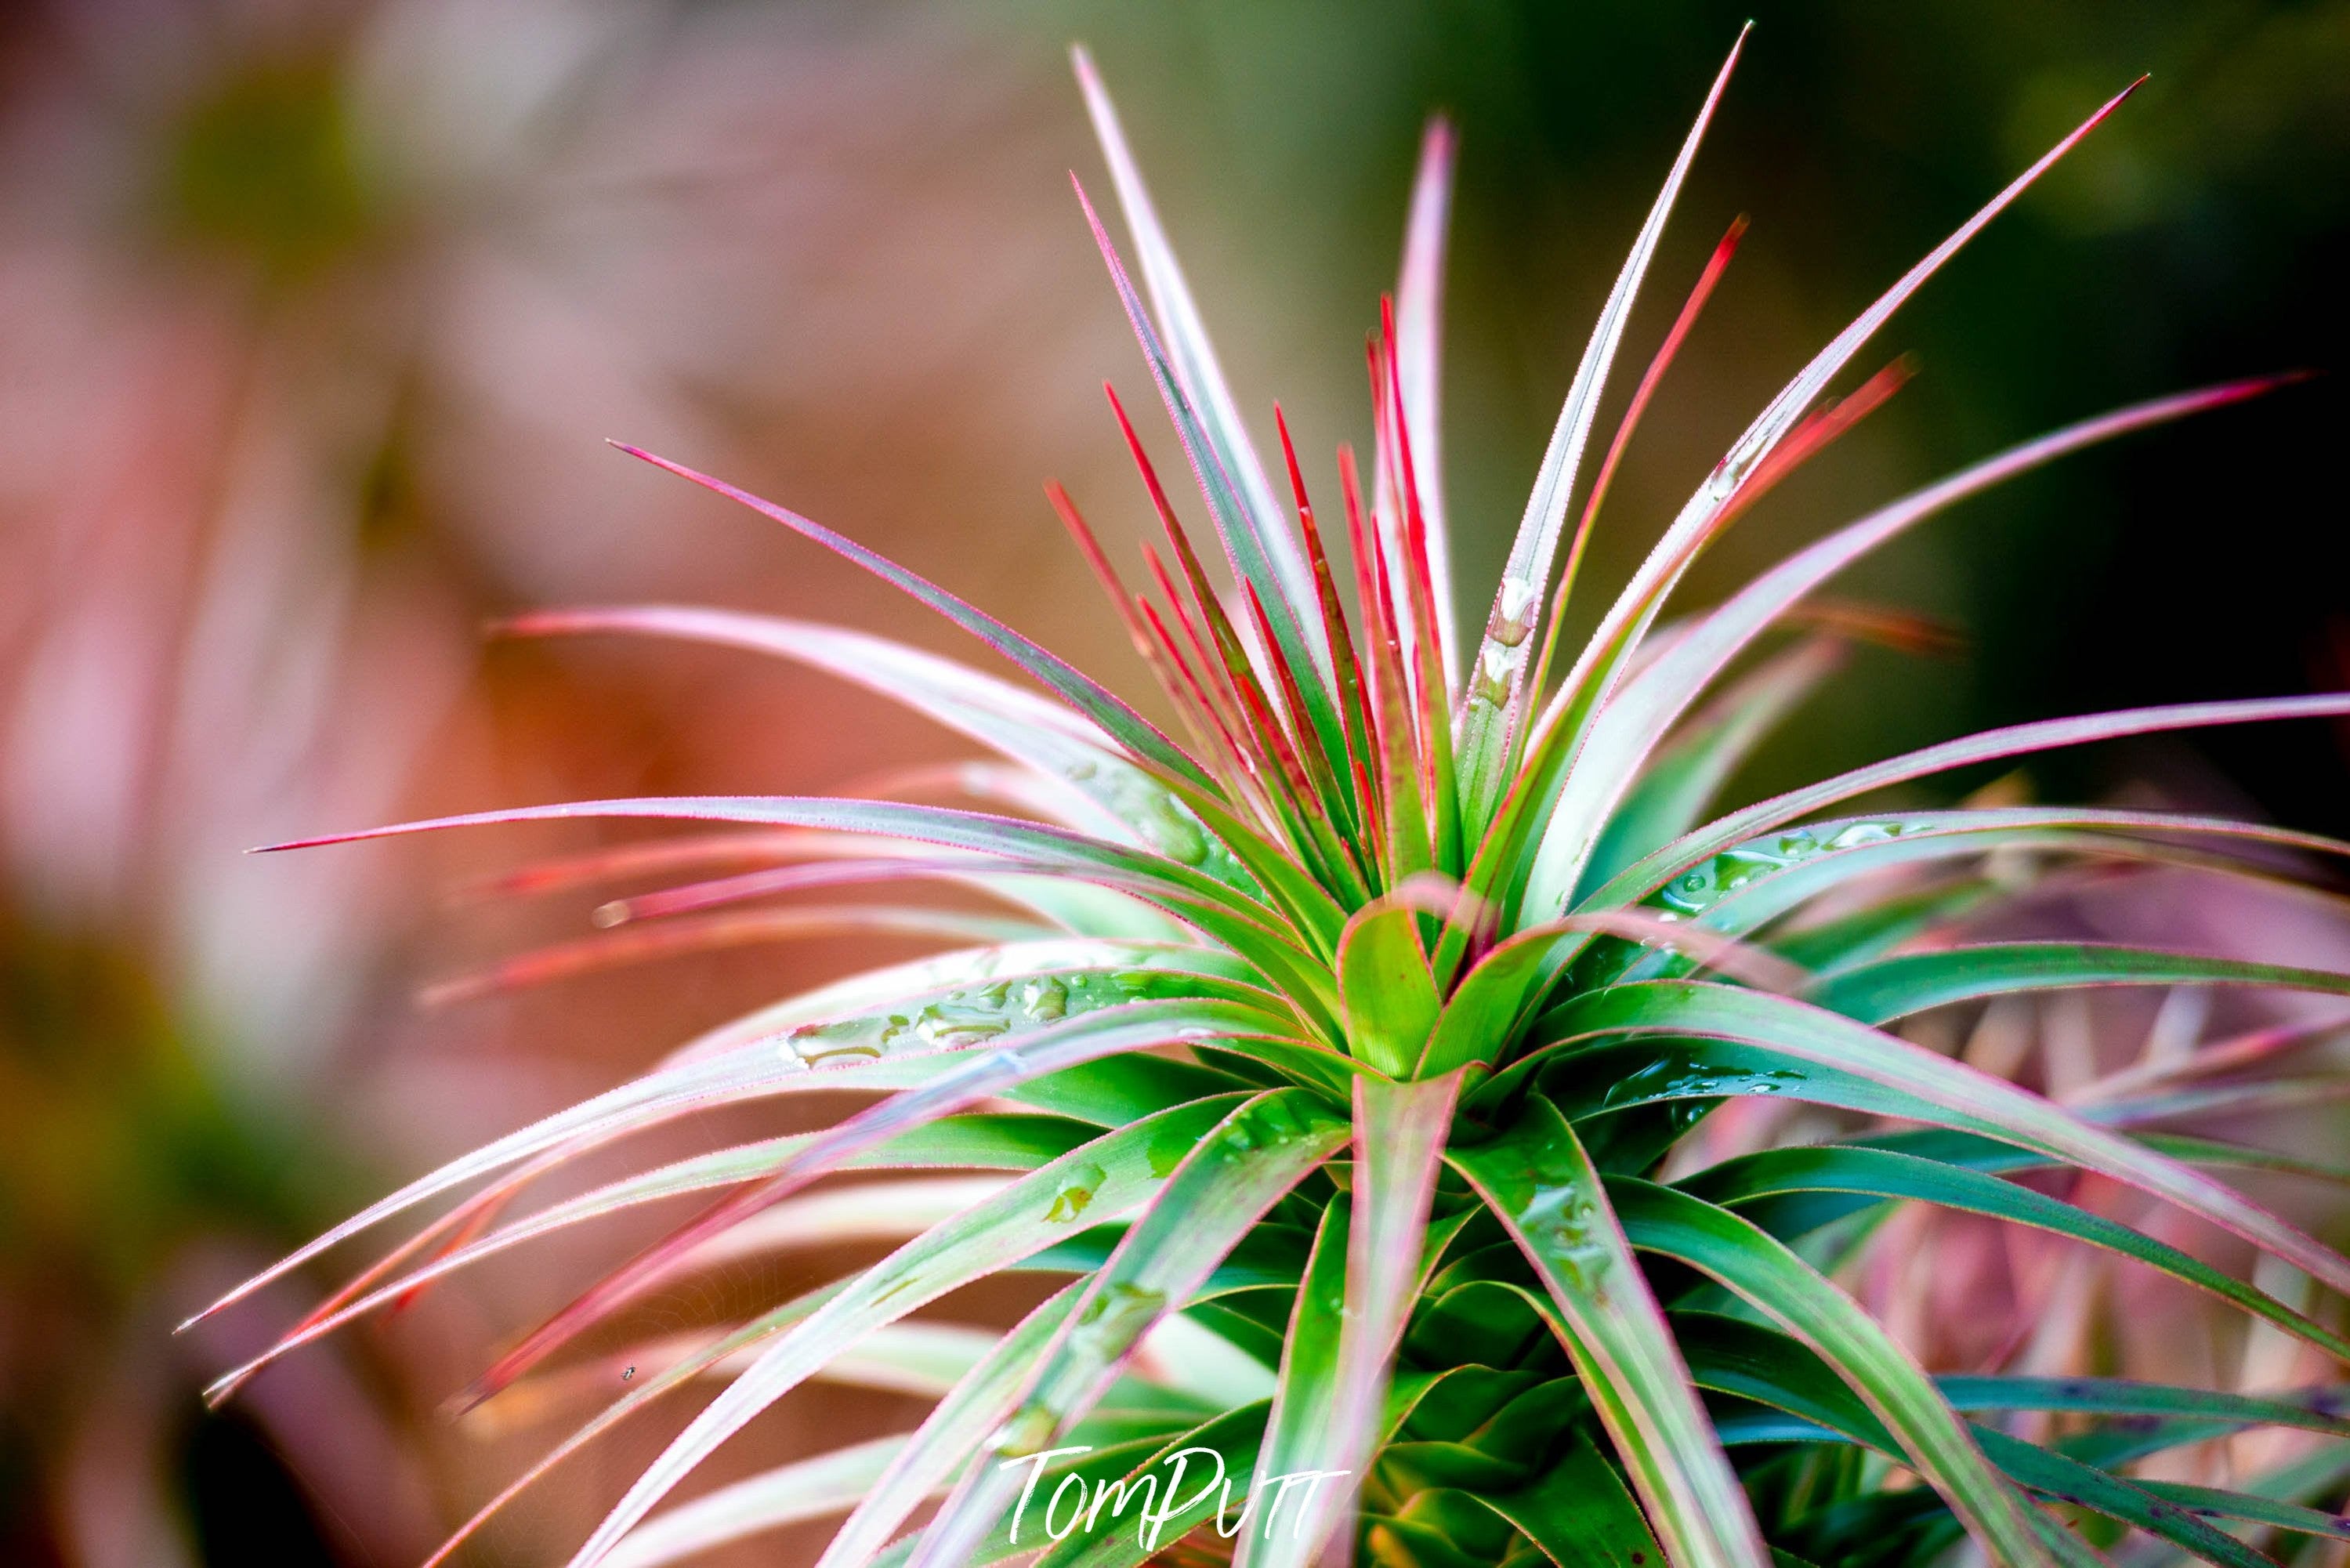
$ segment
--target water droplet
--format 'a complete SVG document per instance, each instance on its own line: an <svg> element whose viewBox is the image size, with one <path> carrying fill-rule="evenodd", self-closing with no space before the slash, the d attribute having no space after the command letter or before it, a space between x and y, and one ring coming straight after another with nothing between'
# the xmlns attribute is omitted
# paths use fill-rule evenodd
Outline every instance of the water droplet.
<svg viewBox="0 0 2350 1568"><path fill-rule="evenodd" d="M1107 1177L1102 1167L1089 1163L1080 1163L1071 1168L1045 1214L1046 1221L1055 1223L1071 1223L1089 1206L1096 1193Z"/></svg>
<svg viewBox="0 0 2350 1568"><path fill-rule="evenodd" d="M1022 983L1018 989L1020 1009L1029 1019L1042 1023L1062 1020L1066 1014L1069 994L1067 987L1059 980L1049 975L1035 978Z"/></svg>
<svg viewBox="0 0 2350 1568"><path fill-rule="evenodd" d="M809 1066L816 1067L838 1060L879 1060L884 1053L875 1046L858 1044L846 1044L825 1049L802 1049L798 1052L801 1060Z"/></svg>
<svg viewBox="0 0 2350 1568"><path fill-rule="evenodd" d="M1056 1433L1058 1421L1050 1407L1040 1403L1030 1403L1020 1407L989 1438L985 1446L990 1452L1014 1458L1035 1454L1050 1446Z"/></svg>
<svg viewBox="0 0 2350 1568"><path fill-rule="evenodd" d="M1505 576L1499 583L1496 601L1485 629L1488 639L1509 649L1524 642L1534 623L1538 602L1535 586L1527 579Z"/></svg>
<svg viewBox="0 0 2350 1568"><path fill-rule="evenodd" d="M921 1008L915 1015L913 1032L928 1044L940 1049L957 1049L986 1042L1009 1032L1012 1022L1000 1012L1001 998L991 1000L983 994L970 1002L953 994Z"/></svg>
<svg viewBox="0 0 2350 1568"><path fill-rule="evenodd" d="M1154 796L1138 815L1136 826L1149 846L1157 852L1187 866L1199 867L1209 858L1211 839L1195 818L1180 811L1163 796Z"/></svg>
<svg viewBox="0 0 2350 1568"><path fill-rule="evenodd" d="M1482 701L1497 709L1508 701L1517 656L1510 648L1490 644L1479 656L1470 680L1468 696L1472 701Z"/></svg>

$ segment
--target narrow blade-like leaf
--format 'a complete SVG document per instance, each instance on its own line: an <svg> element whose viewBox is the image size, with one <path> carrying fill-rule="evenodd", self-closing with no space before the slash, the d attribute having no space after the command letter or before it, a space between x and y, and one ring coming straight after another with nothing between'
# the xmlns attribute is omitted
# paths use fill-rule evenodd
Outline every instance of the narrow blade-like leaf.
<svg viewBox="0 0 2350 1568"><path fill-rule="evenodd" d="M1538 1273L1563 1321L1565 1343L1674 1568L1769 1568L1770 1559L1747 1498L1714 1435L1664 1318L1608 1204L1598 1173L1568 1124L1546 1100L1533 1095L1514 1128L1492 1142L1447 1156L1503 1221Z"/></svg>

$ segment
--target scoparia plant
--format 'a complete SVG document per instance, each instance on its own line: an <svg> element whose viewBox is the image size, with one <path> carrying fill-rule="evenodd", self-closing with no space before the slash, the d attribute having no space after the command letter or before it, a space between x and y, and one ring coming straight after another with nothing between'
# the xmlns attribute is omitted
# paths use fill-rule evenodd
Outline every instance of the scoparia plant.
<svg viewBox="0 0 2350 1568"><path fill-rule="evenodd" d="M822 1564L1221 1561L1273 1568L1319 1561L1332 1538L1378 1564L1907 1565L1972 1550L1999 1565L2095 1563L2118 1544L2232 1565L2268 1562L2244 1537L2338 1538L2344 1521L2255 1484L2230 1492L2131 1478L2138 1459L2259 1425L2350 1437L2335 1401L2077 1378L1931 1376L1834 1281L1884 1215L1912 1202L1994 1217L2131 1259L2341 1357L2336 1330L2154 1236L2015 1179L2051 1168L2098 1174L2177 1207L2342 1293L2350 1262L2210 1173L2266 1157L2224 1144L2127 1134L2110 1103L2087 1117L1890 1032L1920 1012L2060 987L2219 983L2350 994L2350 977L2119 946L1970 940L1970 921L2014 883L1981 873L1983 857L2262 867L2346 846L2251 823L2125 810L2012 806L1849 812L1871 793L1988 760L2159 730L2350 713L2350 695L2204 703L2030 723L1929 747L1709 818L1708 803L1761 733L1825 672L1839 620L1806 603L1850 562L1957 501L2081 447L2248 397L2266 381L2193 390L2099 416L1988 458L1822 537L1702 613L1659 619L1690 565L1747 506L1892 390L1898 369L1831 403L1825 392L1906 298L2121 101L2107 104L1908 273L1788 382L1711 471L1571 658L1558 628L1618 455L1738 238L1717 249L1587 480L1586 444L1635 298L1731 67L1726 63L1639 232L1578 366L1482 625L1455 625L1437 413L1438 311L1453 142L1441 123L1426 139L1397 292L1368 351L1375 442L1367 475L1341 450L1335 514L1312 503L1284 425L1277 470L1253 448L1106 95L1081 53L1077 67L1141 266L1139 292L1089 204L1092 226L1232 575L1222 588L1118 410L1164 540L1134 592L1064 493L1051 496L1182 726L1178 740L1097 680L949 592L798 514L639 452L861 565L1008 659L1033 686L830 625L675 607L536 615L526 633L643 632L750 648L824 670L906 703L998 754L952 775L992 812L885 798L643 798L504 811L376 831L589 816L731 825L529 873L534 887L664 869L695 880L605 907L629 929L509 965L501 984L638 955L816 928L935 931L963 945L780 1002L681 1048L649 1075L491 1144L402 1189L256 1278L221 1305L442 1194L468 1193L221 1385L475 1260L629 1207L699 1194L707 1206L520 1340L473 1390L494 1396L657 1283L723 1257L851 1232L903 1241L881 1262L663 1355L518 1483L694 1378L724 1386L639 1477L571 1562L657 1563L781 1522L847 1511ZM654 1511L726 1439L803 1384L874 1369L939 1397L920 1427ZM584 1152L702 1107L844 1089L879 1096L836 1125L667 1165L511 1219L520 1191ZM1850 1136L1687 1168L1674 1149L1718 1108L1754 1096L1833 1107ZM1007 1334L909 1321L927 1303L1007 1269L1070 1276ZM1016 917L885 905L739 907L796 889L911 880L984 889ZM2064 1412L2048 1442L2013 1437L2010 1412ZM811 1191L839 1172L914 1174Z"/></svg>

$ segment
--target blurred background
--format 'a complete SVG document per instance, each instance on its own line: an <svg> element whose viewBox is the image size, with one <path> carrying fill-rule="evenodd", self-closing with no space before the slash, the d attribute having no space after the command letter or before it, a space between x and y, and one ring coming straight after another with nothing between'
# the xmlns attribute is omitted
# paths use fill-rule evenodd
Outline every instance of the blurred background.
<svg viewBox="0 0 2350 1568"><path fill-rule="evenodd" d="M1619 579L1734 433L1816 346L2056 136L2142 71L2149 86L1901 315L1872 352L1916 354L1920 379L1708 557L1692 603L1832 524L1960 462L2064 420L2207 379L2343 363L2342 244L2350 206L2350 3L2189 0L1846 3L785 4L735 0L21 0L0 9L0 1562L101 1567L414 1562L546 1438L460 1433L435 1412L522 1314L569 1293L546 1263L296 1358L214 1416L195 1393L301 1306L277 1294L188 1337L169 1329L223 1286L406 1175L635 1070L697 1029L895 943L834 940L702 957L481 1003L420 1008L421 984L580 925L580 909L485 905L469 882L580 836L501 835L251 860L249 844L409 815L606 794L833 791L955 750L801 671L664 646L498 645L483 622L530 605L679 598L848 621L960 654L951 636L816 548L601 446L619 436L737 480L898 556L1132 691L1138 672L1038 491L1057 475L1118 542L1146 515L1098 390L1148 387L1065 180L1106 188L1063 51L1082 37L1100 59L1252 419L1281 398L1323 488L1339 440L1368 443L1359 348L1391 275L1420 121L1441 108L1461 129L1444 420L1461 583L1491 582L1591 318L1711 73L1750 11L1760 22L1628 339L1637 365L1735 213L1755 225L1621 473L1592 571ZM2339 376L2064 464L1940 519L1842 586L1949 620L1966 649L1929 661L1866 650L1740 784L1746 794L1977 726L2106 706L2338 688L2350 675ZM2335 833L2350 828L2344 732L2309 724L2052 758L2011 789L2223 808ZM479 1560L546 1562L660 1437L640 1434L515 1511ZM2350 964L2332 916L2301 913L2287 958ZM2242 911L2210 909L2150 936L2221 943Z"/></svg>

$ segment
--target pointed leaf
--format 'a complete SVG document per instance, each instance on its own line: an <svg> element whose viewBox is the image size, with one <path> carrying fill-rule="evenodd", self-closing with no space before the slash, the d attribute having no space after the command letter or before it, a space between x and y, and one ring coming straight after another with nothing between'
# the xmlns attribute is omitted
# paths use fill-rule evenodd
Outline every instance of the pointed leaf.
<svg viewBox="0 0 2350 1568"><path fill-rule="evenodd" d="M649 606L538 612L506 623L504 631L531 636L616 632L665 636L735 646L794 660L880 692L1034 770L1057 792L1093 803L1096 816L1124 825L1147 846L1171 858L1189 859L1206 838L1210 853L1193 864L1251 892L1254 883L1192 813L1162 786L1125 760L1125 748L1093 720L1063 704L894 640L818 623L705 608Z"/></svg>
<svg viewBox="0 0 2350 1568"><path fill-rule="evenodd" d="M1238 487L1233 498L1256 535L1275 577L1261 587L1296 606L1313 603L1311 580L1296 545L1286 531L1279 502L1240 417L1196 306L1125 138L1114 106L1088 53L1080 47L1072 50L1073 64L1134 243L1167 347L1165 361L1185 400L1198 413L1199 428L1217 467ZM1326 675L1326 661L1316 661Z"/></svg>
<svg viewBox="0 0 2350 1568"><path fill-rule="evenodd" d="M1460 656L1441 458L1441 320L1446 248L1458 139L1448 119L1432 118L1424 131L1406 228L1404 249L1395 298L1397 375L1417 479L1445 689L1459 689ZM1391 552L1402 545L1399 537L1389 540Z"/></svg>
<svg viewBox="0 0 2350 1568"><path fill-rule="evenodd" d="M1090 1286L1086 1299L1037 1368L1018 1408L982 1461L927 1526L913 1568L942 1568L960 1563L1020 1489L1018 1461L1050 1449L1072 1423L1097 1400L1147 1329L1202 1286L1218 1263L1275 1201L1346 1142L1348 1129L1302 1091L1279 1090L1248 1102L1202 1138Z"/></svg>
<svg viewBox="0 0 2350 1568"><path fill-rule="evenodd" d="M1716 1280L1814 1348L1886 1425L1907 1459L1946 1499L1996 1563L2018 1565L2053 1564L2054 1561L2027 1521L2023 1506L1992 1469L1963 1424L1915 1361L1858 1305L1786 1247L1744 1219L1682 1192L1620 1177L1608 1181L1608 1194L1631 1245L1676 1258Z"/></svg>
<svg viewBox="0 0 2350 1568"><path fill-rule="evenodd" d="M1681 1190L1737 1211L1782 1240L1816 1228L1874 1199L1922 1201L2046 1230L2133 1259L2230 1302L2350 1364L2350 1343L2293 1310L2182 1251L2122 1223L1986 1173L1885 1148L1821 1147L1765 1151L1715 1165L1676 1184Z"/></svg>
<svg viewBox="0 0 2350 1568"><path fill-rule="evenodd" d="M1690 1037L1699 1053L1708 1038L1758 1048L1754 1077L1797 1098L1816 1097L1799 1064L1812 1064L1890 1092L1907 1108L1887 1113L1968 1131L2027 1147L2148 1191L2251 1242L2339 1291L2350 1291L2350 1262L2230 1189L2138 1144L2081 1119L2041 1096L1898 1038L1793 999L1707 982L1655 981L1618 986L1571 1001L1544 1017L1545 1033L1565 1041L1655 1033ZM1702 1067L1616 1082L1602 1094L1610 1106L1629 1103L1654 1088L1677 1096L1740 1092L1737 1087L1706 1088ZM1523 1064L1480 1088L1478 1098L1504 1095Z"/></svg>
<svg viewBox="0 0 2350 1568"><path fill-rule="evenodd" d="M618 449L754 509L831 550L901 589L988 644L1091 719L1135 757L1167 770L1170 774L1203 786L1211 782L1195 763L1120 699L1068 663L953 594L822 524L715 478L626 443L614 442Z"/></svg>
<svg viewBox="0 0 2350 1568"><path fill-rule="evenodd" d="M939 1404L856 1503L854 1511L830 1542L816 1568L857 1568L882 1548L925 1499L945 1489L957 1470L1014 1409L1031 1366L1057 1334L1086 1287L1082 1280L1064 1287L1025 1316Z"/></svg>
<svg viewBox="0 0 2350 1568"><path fill-rule="evenodd" d="M1349 922L1339 947L1337 972L1349 1050L1380 1072L1393 1077L1409 1074L1442 1007L1418 934L1418 914L1412 908L1382 902L1360 910Z"/></svg>
<svg viewBox="0 0 2350 1568"><path fill-rule="evenodd" d="M1629 681L1596 718L1540 844L1525 905L1537 916L1566 906L1568 889L1581 876L1592 840L1644 760L1680 714L1750 641L1844 567L1915 524L1960 501L2083 447L2256 395L2278 383L2264 379L2230 384L2147 402L2084 421L2010 449L1887 506L1802 551L1748 584Z"/></svg>
<svg viewBox="0 0 2350 1568"><path fill-rule="evenodd" d="M1563 1116L1542 1096L1532 1096L1513 1130L1486 1144L1446 1157L1502 1220L1538 1273L1562 1320L1563 1339L1675 1568L1768 1568L1769 1559L1745 1494L1699 1405L1673 1338L1608 1204L1596 1170Z"/></svg>
<svg viewBox="0 0 2350 1568"><path fill-rule="evenodd" d="M840 1293L764 1352L645 1469L570 1563L576 1568L601 1562L652 1506L732 1435L874 1327L899 1319L951 1289L999 1271L1054 1243L1080 1213L1095 1222L1129 1210L1157 1195L1175 1159L1233 1110L1234 1099L1223 1098L1182 1107L1113 1133L1015 1183L994 1199L909 1244L851 1280Z"/></svg>
<svg viewBox="0 0 2350 1568"><path fill-rule="evenodd" d="M1743 31L1721 67L1619 273L1579 363L1503 571L1500 587L1471 666L1461 709L1459 765L1464 814L1472 832L1482 832L1503 784L1511 728L1523 722L1530 696L1523 689L1535 630L1585 446L1631 308L1679 191L1744 44Z"/></svg>

